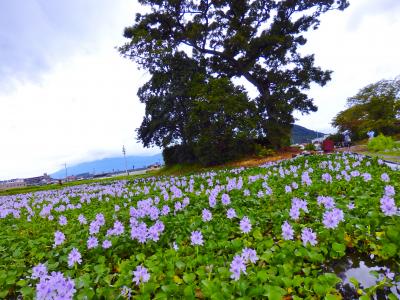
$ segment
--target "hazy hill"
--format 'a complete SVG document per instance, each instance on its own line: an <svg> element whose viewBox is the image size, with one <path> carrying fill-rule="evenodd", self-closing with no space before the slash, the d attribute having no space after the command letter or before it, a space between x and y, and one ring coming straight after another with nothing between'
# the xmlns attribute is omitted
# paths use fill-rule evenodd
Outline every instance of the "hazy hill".
<svg viewBox="0 0 400 300"><path fill-rule="evenodd" d="M293 125L292 132L292 139L291 143L295 144L300 143L307 143L312 141L310 140L317 138L317 137L321 137L326 134L323 133L308 129L304 127L297 125Z"/></svg>
<svg viewBox="0 0 400 300"><path fill-rule="evenodd" d="M125 165L124 158L122 156L118 157L106 158L89 162L85 162L72 166L68 166L67 171L68 175L76 175L88 172L94 174L116 171L121 171L125 170ZM128 156L126 157L128 169L145 167L155 163L163 163L162 153L151 156ZM292 143L304 143L309 142L313 139L324 135L324 133L314 131L298 125L293 125L292 132ZM54 178L65 178L65 169L59 169L61 170L49 175Z"/></svg>
<svg viewBox="0 0 400 300"><path fill-rule="evenodd" d="M125 162L123 156L119 157L106 158L89 162L84 162L76 165L70 166L67 165L67 175L76 175L87 172L96 174L115 171L121 171L125 170ZM150 156L126 156L127 166L128 169L136 168L141 168L156 163L163 163L162 153ZM56 178L65 178L65 169L60 169L60 170L50 175L51 177Z"/></svg>

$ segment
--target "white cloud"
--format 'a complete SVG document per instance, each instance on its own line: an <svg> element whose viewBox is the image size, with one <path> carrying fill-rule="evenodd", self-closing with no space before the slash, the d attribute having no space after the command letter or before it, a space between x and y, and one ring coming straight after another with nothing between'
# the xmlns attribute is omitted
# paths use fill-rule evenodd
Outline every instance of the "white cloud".
<svg viewBox="0 0 400 300"><path fill-rule="evenodd" d="M112 50L92 56L79 56L58 65L49 73L44 76L40 84L34 83L22 84L17 90L1 100L0 123L5 130L2 135L3 145L0 158L0 177L28 176L56 170L65 162L71 164L85 160L91 160L112 155L121 155L122 144L125 144L128 154L154 153L160 150L144 150L142 146L135 142L135 130L140 124L144 111L144 105L139 102L136 96L137 88L145 82L146 76L143 72L139 72L133 63L118 56Z"/></svg>
<svg viewBox="0 0 400 300"><path fill-rule="evenodd" d="M346 108L346 99L356 94L360 89L369 84L380 80L393 78L400 74L400 60L398 59L400 51L400 41L397 37L400 30L400 19L391 17L400 14L400 2L391 0L384 1L351 1L350 7L343 12L337 11L328 12L322 19L320 28L307 34L308 42L304 49L304 53L315 53L316 63L324 69L333 70L332 80L324 87L313 86L309 93L319 108L318 112L303 116L296 114L299 119L298 124L310 128L333 132L330 123L333 117L340 111Z"/></svg>
<svg viewBox="0 0 400 300"><path fill-rule="evenodd" d="M134 15L139 10L133 1L112 1L90 0L88 6L79 0L69 1L67 7L60 7L42 0L26 0L25 5L32 8L32 14L29 10L13 11L7 19L1 18L8 13L0 13L0 45L2 49L0 77L0 111L0 179L38 175L60 169L65 161L69 165L79 162L115 155L121 155L122 145L126 146L128 154L157 153L158 149L145 149L135 141L135 129L140 125L145 107L137 100L136 91L149 78L143 71L139 71L131 61L121 58L114 48L124 42L122 35L123 28L132 24ZM400 73L400 61L397 56L400 51L400 40L396 37L400 31L400 19L393 17L400 14L400 5L393 5L395 0L384 0L382 5L371 5L371 1L358 1L343 12L329 12L323 18L319 29L307 35L309 41L303 53L316 53L316 65L334 71L333 78L326 87L313 86L310 93L319 107L319 112L300 117L297 123L312 129L331 130L330 121L341 110L345 108L346 98L353 95L363 86L384 78L392 78ZM21 0L16 0L17 5L21 6ZM15 37L10 33L15 28ZM90 7L98 9L89 12Z"/></svg>

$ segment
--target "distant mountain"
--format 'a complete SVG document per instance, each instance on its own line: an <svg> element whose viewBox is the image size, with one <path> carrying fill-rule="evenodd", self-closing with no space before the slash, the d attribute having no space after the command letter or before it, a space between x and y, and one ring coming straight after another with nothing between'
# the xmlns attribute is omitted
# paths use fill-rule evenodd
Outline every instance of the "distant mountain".
<svg viewBox="0 0 400 300"><path fill-rule="evenodd" d="M291 140L292 139L291 143L293 144L304 143L308 143L312 141L310 140L317 138L317 137L321 137L326 134L320 132L314 131L298 125L294 125L293 124Z"/></svg>
<svg viewBox="0 0 400 300"><path fill-rule="evenodd" d="M88 172L92 174L94 173L96 174L115 171L125 171L125 162L123 157L114 157L112 158L104 158L104 159L81 163L73 166L67 166L67 175L76 175ZM145 167L152 164L159 163L163 163L162 153L150 156L126 156L127 166L128 169L132 169L134 167L136 169ZM54 178L60 179L65 177L65 169L59 169L61 170L49 175Z"/></svg>

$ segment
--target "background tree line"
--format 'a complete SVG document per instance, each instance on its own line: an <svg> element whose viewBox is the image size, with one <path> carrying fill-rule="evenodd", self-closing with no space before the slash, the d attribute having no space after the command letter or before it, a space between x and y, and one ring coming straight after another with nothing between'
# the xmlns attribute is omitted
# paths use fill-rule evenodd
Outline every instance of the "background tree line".
<svg viewBox="0 0 400 300"><path fill-rule="evenodd" d="M343 132L347 130L351 132L353 139L357 140L367 138L367 132L372 130L377 134L391 135L400 134L400 76L392 80L383 80L370 84L363 88L354 96L347 99L347 104L348 108L338 113L332 122L332 125L338 128L339 132Z"/></svg>
<svg viewBox="0 0 400 300"><path fill-rule="evenodd" d="M325 71L314 65L314 55L300 55L298 48L307 42L303 32L318 28L320 15L332 9L344 10L349 2L345 0L195 0L138 0L141 4L151 8L149 13L137 14L133 25L124 29L124 35L129 41L118 49L125 56L131 58L150 73L151 78L138 92L139 100L146 105L145 117L137 132L138 138L146 146L156 145L162 147L166 163L187 162L200 162L204 164L215 164L252 152L257 145L279 148L289 143L294 110L307 113L317 109L305 92L313 82L323 86L330 80L331 71ZM232 78L242 78L254 86L259 94L251 99L243 87L233 84Z"/></svg>

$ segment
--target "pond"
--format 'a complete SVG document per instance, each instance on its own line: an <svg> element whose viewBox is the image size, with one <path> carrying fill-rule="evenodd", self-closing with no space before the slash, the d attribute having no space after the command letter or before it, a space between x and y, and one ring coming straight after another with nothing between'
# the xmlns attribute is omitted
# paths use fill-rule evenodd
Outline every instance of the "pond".
<svg viewBox="0 0 400 300"><path fill-rule="evenodd" d="M341 259L333 261L329 265L325 267L326 271L332 272L342 279L342 282L338 284L337 289L342 294L343 298L351 300L355 299L359 299L360 295L357 293L357 289L354 284L353 279L360 284L358 288L364 290L376 286L386 278L386 282L392 282L393 286L389 287L385 285L377 289L373 299L390 299L389 296L392 293L400 300L400 282L395 280L399 274L394 270L398 270L395 262L384 263L375 261L373 256L361 255L355 252L346 254L348 255Z"/></svg>

